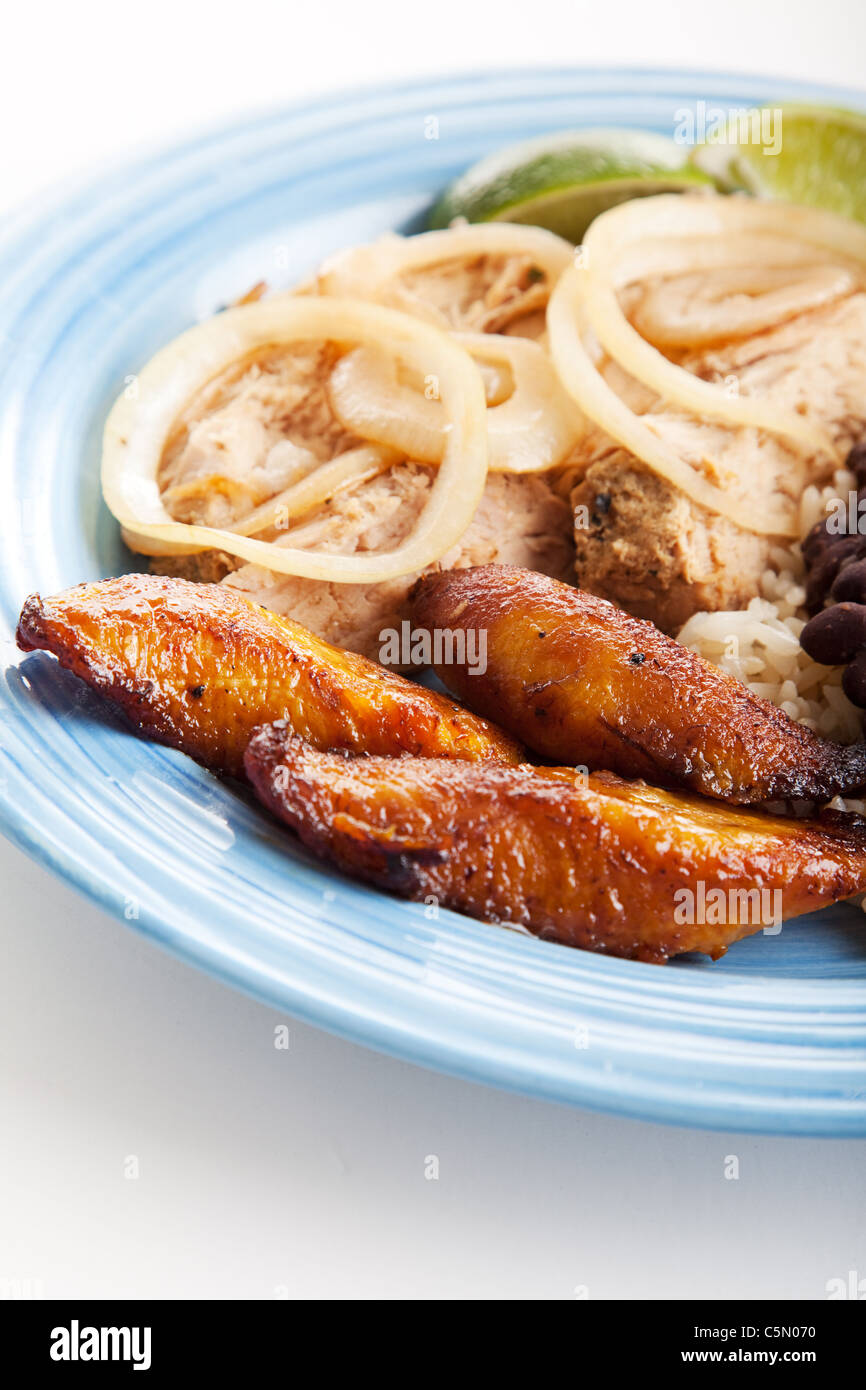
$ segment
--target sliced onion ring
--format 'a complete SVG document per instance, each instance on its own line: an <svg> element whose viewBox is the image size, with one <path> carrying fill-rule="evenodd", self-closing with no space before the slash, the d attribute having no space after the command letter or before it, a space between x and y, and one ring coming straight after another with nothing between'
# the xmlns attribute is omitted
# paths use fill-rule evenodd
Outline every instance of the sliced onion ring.
<svg viewBox="0 0 866 1390"><path fill-rule="evenodd" d="M645 281L655 276L680 276L684 273L760 265L796 268L815 265L820 253L817 248L766 231L708 240L686 234L661 237L649 236L622 248L606 271L614 288L619 290L636 281ZM833 264L838 265L843 261L854 268L857 263L834 254ZM824 252L827 258L834 253Z"/></svg>
<svg viewBox="0 0 866 1390"><path fill-rule="evenodd" d="M583 283L573 291L585 307L585 317L599 341L627 372L657 392L665 401L698 414L749 425L788 437L838 459L838 451L827 431L804 420L797 412L779 410L770 399L728 396L722 387L704 381L670 362L629 324L616 298L617 261L646 238L679 237L714 240L737 234L767 233L845 258L862 266L866 265L866 229L828 212L743 198L666 194L625 203L601 215L591 226L583 243Z"/></svg>
<svg viewBox="0 0 866 1390"><path fill-rule="evenodd" d="M323 294L348 296L380 302L406 311L442 326L450 326L445 315L400 284L401 277L409 273L461 258L476 258L482 255L527 255L544 273L551 288L572 262L574 249L563 239L541 228L505 222L467 225L408 237L389 235L369 244L338 253L325 262L315 282Z"/></svg>
<svg viewBox="0 0 866 1390"><path fill-rule="evenodd" d="M820 453L836 459L838 451L827 431L809 422L796 412L779 408L770 399L727 395L724 389L671 362L633 328L623 313L615 291L573 270L575 298L579 297L585 320L602 346L628 374L655 391L666 403L695 414L757 428L789 438Z"/></svg>
<svg viewBox="0 0 866 1390"><path fill-rule="evenodd" d="M453 335L478 361L500 363L509 368L515 386L505 401L486 410L490 471L521 473L546 471L560 463L574 447L585 428L584 419L562 385L547 353L536 342L504 335L459 333ZM344 427L366 438L402 451L409 457L436 464L444 457L449 428L441 403L398 381L393 360L378 350L362 347L343 357L331 373L329 392L333 409Z"/></svg>
<svg viewBox="0 0 866 1390"><path fill-rule="evenodd" d="M321 466L269 499L227 528L238 535L251 536L265 530L277 528L315 508L337 493L373 478L400 460L400 454L391 449L365 446L349 450Z"/></svg>
<svg viewBox="0 0 866 1390"><path fill-rule="evenodd" d="M133 544L149 553L158 542L165 553L184 554L215 548L280 573L341 583L375 583L419 570L436 561L460 539L470 522L483 491L487 470L486 406L480 373L468 353L444 332L408 316L374 305L348 300L284 295L229 310L187 331L163 349L140 371L136 398L120 397L106 421L101 480L106 502ZM410 536L391 552L369 555L319 554L249 538L230 530L178 523L171 518L160 496L158 473L167 442L184 407L199 390L228 367L256 351L279 344L312 341L385 345L423 375L435 374L449 426L447 447L426 505Z"/></svg>
<svg viewBox="0 0 866 1390"><path fill-rule="evenodd" d="M756 515L753 504L747 499L738 499L710 483L643 423L614 392L597 369L584 344L583 334L586 329L580 290L580 272L573 270L562 277L551 299L547 317L551 350L556 368L565 386L589 417L614 440L697 503L729 519L743 529L761 534L796 536L799 531L797 510L793 503L769 508Z"/></svg>
<svg viewBox="0 0 866 1390"><path fill-rule="evenodd" d="M632 320L641 337L662 348L696 349L721 341L754 337L799 314L834 302L856 288L856 277L844 267L812 264L794 268L763 265L722 266L708 283L705 272L694 272L678 277L674 285L666 284L663 290L655 286L647 292Z"/></svg>
<svg viewBox="0 0 866 1390"><path fill-rule="evenodd" d="M333 411L345 429L376 443L401 451L405 456L421 462L439 463L444 455L447 439L447 417L438 401L399 381L393 357L377 346L361 346L344 355L333 368L328 383L328 393Z"/></svg>
<svg viewBox="0 0 866 1390"><path fill-rule="evenodd" d="M604 273L626 248L638 245L646 238L662 240L688 237L722 245L729 235L767 235L810 245L862 266L866 264L866 228L847 218L826 211L789 204L737 196L721 196L702 194L660 194L624 203L602 214L594 221L584 242L585 257L597 258L599 269Z"/></svg>
<svg viewBox="0 0 866 1390"><path fill-rule="evenodd" d="M455 333L455 337L477 360L499 362L510 368L515 383L512 394L499 405L488 407L487 416L489 453L489 468L493 471L520 473L545 471L558 465L574 447L586 428L585 418L562 385L548 353L536 342L506 335Z"/></svg>

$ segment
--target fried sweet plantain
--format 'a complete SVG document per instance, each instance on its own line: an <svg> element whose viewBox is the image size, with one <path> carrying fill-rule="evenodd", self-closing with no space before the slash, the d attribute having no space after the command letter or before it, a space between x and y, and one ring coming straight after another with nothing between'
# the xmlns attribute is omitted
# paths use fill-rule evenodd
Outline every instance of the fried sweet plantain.
<svg viewBox="0 0 866 1390"><path fill-rule="evenodd" d="M276 719L288 719L294 729L318 747L391 754L408 753L435 757L519 761L520 749L510 738L447 698L424 689L359 656L331 646L287 618L278 617L225 587L150 575L131 575L79 586L50 599L30 596L21 610L17 639L24 651L40 648L53 652L65 666L119 706L136 728L147 736L181 750L214 770L242 776L244 750L254 727Z"/></svg>
<svg viewBox="0 0 866 1390"><path fill-rule="evenodd" d="M603 599L535 573L510 567L488 566L427 575L415 585L413 610L416 627L464 636L450 645L447 657L485 650L486 661L446 660L435 664L441 680L472 709L497 721L536 752L556 762L608 769L626 777L643 777L657 785L679 786L734 804L750 804L779 799L826 800L866 785L866 744L844 747L823 740L771 703L755 696L747 687L642 620L633 618Z"/></svg>
<svg viewBox="0 0 866 1390"><path fill-rule="evenodd" d="M345 756L314 751L281 723L257 731L244 758L248 777L264 805L295 830L312 850L349 873L409 899L430 899L485 921L517 924L538 935L569 945L657 963L689 950L720 956L731 942L766 927L775 933L781 921L848 896L866 886L866 821L833 811L812 822L728 808L681 792L664 792L605 773L576 775L572 769Z"/></svg>

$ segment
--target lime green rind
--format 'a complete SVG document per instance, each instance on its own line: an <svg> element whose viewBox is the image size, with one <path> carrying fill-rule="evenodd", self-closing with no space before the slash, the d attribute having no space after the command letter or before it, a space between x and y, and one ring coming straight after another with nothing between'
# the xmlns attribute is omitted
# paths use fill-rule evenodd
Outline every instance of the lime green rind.
<svg viewBox="0 0 866 1390"><path fill-rule="evenodd" d="M784 113L792 113L798 116L808 116L820 119L828 117L842 120L846 123L860 125L866 132L866 112L852 108L827 105L817 105L810 103L784 102L781 108ZM780 109L767 103L762 109Z"/></svg>
<svg viewBox="0 0 866 1390"><path fill-rule="evenodd" d="M709 175L723 192L743 190L753 194L826 209L866 222L866 114L841 108L788 103L782 109L781 138L779 152L765 151L761 145L745 144L733 145L707 144L692 151L691 165Z"/></svg>
<svg viewBox="0 0 866 1390"><path fill-rule="evenodd" d="M518 220L560 231L563 224L584 230L590 219L581 213L583 207L610 206L641 189L656 193L709 182L707 176L684 161L682 149L665 137L645 132L615 129L602 131L567 132L524 143L483 159L454 182L435 205L429 221L433 229L448 227L457 216L473 223L494 220ZM558 214L555 228L545 218L545 209L574 200L574 216ZM611 195L618 184L623 190L622 198Z"/></svg>
<svg viewBox="0 0 866 1390"><path fill-rule="evenodd" d="M508 215L512 210L555 196L559 197L571 193L578 197L584 192L612 184L650 184L654 187L677 187L682 184L698 184L705 185L712 180L698 168L686 168L674 175L665 170L647 169L637 173L633 170L618 169L596 179L575 181L564 178L542 184L529 190L515 189L513 185L503 183L500 187L479 191L477 196L466 197L458 192L447 191L435 206L430 221L431 228L446 228L456 216L464 217L472 223L499 219L508 220Z"/></svg>
<svg viewBox="0 0 866 1390"><path fill-rule="evenodd" d="M510 221L542 227L575 243L581 240L591 222L604 211L633 198L669 192L681 192L691 187L706 187L709 182L703 175L695 177L687 176L673 179L669 176L662 178L647 176L643 179L627 178L612 178L576 188L571 186L553 190L548 194L503 207L491 217L469 219L476 221Z"/></svg>

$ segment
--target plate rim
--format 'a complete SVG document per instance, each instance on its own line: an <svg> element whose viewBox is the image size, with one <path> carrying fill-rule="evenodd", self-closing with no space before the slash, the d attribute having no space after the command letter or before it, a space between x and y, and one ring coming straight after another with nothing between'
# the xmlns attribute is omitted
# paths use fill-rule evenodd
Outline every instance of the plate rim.
<svg viewBox="0 0 866 1390"><path fill-rule="evenodd" d="M34 820L14 798L0 790L0 830L24 852L106 910L173 953L238 989L339 1035L394 1056L469 1079L601 1111L679 1125L730 1131L858 1137L866 1133L866 1110L860 1076L855 1108L809 1109L800 1096L796 1115L790 1103L779 1111L764 1112L761 1105L710 1102L709 1095L663 1095L623 1103L622 1086L600 1091L597 1085L575 1084L575 1077L528 1077L526 1065L501 1050L467 1054L465 1037L459 1047L440 1029L406 1033L405 1021L351 1008L281 979L277 988L273 977L216 951L202 936L188 933L181 936L170 923L154 917L125 921L110 875L84 863L74 849ZM477 83L535 82L546 77L600 81L672 80L693 87L703 80L722 87L726 82L763 88L771 100L773 88L825 100L829 97L866 105L866 92L755 74L676 68L548 66L512 66L429 76L420 80L361 85L203 128L189 140L155 147L137 159L70 181L56 197L44 195L13 210L12 224L0 240L0 257L7 257L19 240L72 202L85 200L109 182L125 186L144 169L154 169L170 155L180 160L219 146L220 142L272 128L274 124L316 113L351 109L354 102L375 103L385 97L418 96ZM798 989L812 997L811 1007L831 1007L843 984L860 1009L866 1001L866 981L797 980ZM611 976L611 958L586 956L580 977ZM469 939L498 930L454 917ZM657 973L659 967L617 961L617 965ZM533 949L561 952L563 948L534 942ZM710 979L702 987L715 994Z"/></svg>

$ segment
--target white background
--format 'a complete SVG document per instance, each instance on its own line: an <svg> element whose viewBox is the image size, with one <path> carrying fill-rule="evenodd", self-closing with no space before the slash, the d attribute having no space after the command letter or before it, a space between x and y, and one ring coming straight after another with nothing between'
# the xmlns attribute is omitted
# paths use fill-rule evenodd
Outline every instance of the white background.
<svg viewBox="0 0 866 1390"><path fill-rule="evenodd" d="M756 1139L673 1130L582 1113L474 1087L383 1058L292 1022L289 1052L273 1048L277 1015L165 956L0 843L0 1294L39 1288L45 1296L571 1298L584 1285L592 1297L823 1297L827 1280L866 1269L864 1144ZM724 4L504 3L452 0L308 4L165 0L136 5L21 4L5 13L0 48L0 209L87 168L232 116L338 86L490 64L589 63L736 68L865 86L866 9L859 0L727 0ZM424 1159L439 1156L440 1179L425 1181ZM724 1180L728 1155L739 1157L739 1181ZM138 1157L139 1179L124 1178L125 1159Z"/></svg>

